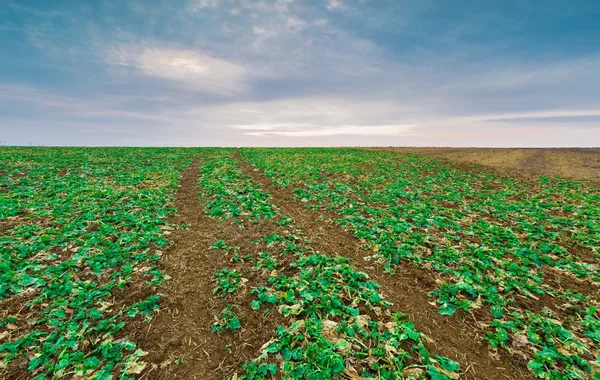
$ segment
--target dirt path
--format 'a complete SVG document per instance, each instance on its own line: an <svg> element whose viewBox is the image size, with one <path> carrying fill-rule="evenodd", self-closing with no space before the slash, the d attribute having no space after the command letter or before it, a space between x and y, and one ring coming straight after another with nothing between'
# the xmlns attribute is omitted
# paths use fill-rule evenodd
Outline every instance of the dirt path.
<svg viewBox="0 0 600 380"><path fill-rule="evenodd" d="M373 254L364 249L355 237L335 225L319 220L319 213L302 207L294 198L294 194L290 190L274 187L264 174L239 158L236 154L243 172L250 176L266 190L272 194L274 204L278 206L282 213L293 218L297 227L310 237L312 247L323 253L332 254L337 253L350 258L355 267L365 273L382 287L382 294L394 304L393 310L407 314L418 330L424 332L431 340L429 346L436 352L458 361L465 372L465 378L486 379L531 379L525 362L502 354L493 359L489 351L488 344L482 341L476 318L470 314L458 313L452 316L443 316L438 313L437 306L429 304L435 300L427 294L434 287L434 279L426 272L421 270L413 265L399 266L394 275L386 274L381 267L364 261L364 257Z"/></svg>
<svg viewBox="0 0 600 380"><path fill-rule="evenodd" d="M223 299L213 296L214 276L216 269L231 267L230 258L208 248L221 238L238 245L251 240L254 234L234 226L228 221L220 222L205 216L203 204L198 202L199 195L196 189L198 180L200 159L196 158L184 173L175 204L180 212L170 221L179 225L188 225L190 228L174 231L169 237L172 242L160 261L161 270L171 277L166 287L159 289L164 295L161 301L161 309L149 325L143 322L138 323L132 339L148 354L144 359L149 365L139 378L150 379L230 379L246 360L253 358L260 347L271 338L274 327L272 321L266 321L259 315L242 319L243 328L233 333L216 334L211 331L214 315L219 313L228 303L236 303L229 299ZM225 348L230 343L230 348Z"/></svg>

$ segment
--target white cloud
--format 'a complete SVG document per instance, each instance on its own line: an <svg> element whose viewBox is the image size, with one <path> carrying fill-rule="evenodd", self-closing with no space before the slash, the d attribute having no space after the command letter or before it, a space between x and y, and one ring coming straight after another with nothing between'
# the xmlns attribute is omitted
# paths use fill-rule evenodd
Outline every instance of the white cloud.
<svg viewBox="0 0 600 380"><path fill-rule="evenodd" d="M600 109L587 109L573 110L565 109L563 110L531 111L529 112L511 112L476 115L469 115L458 117L443 118L436 121L436 123L443 123L459 125L461 123L475 123L495 121L506 121L531 119L533 120L551 118L562 118L586 116L600 116Z"/></svg>
<svg viewBox="0 0 600 380"><path fill-rule="evenodd" d="M125 136L131 139L129 144L218 145L378 145L477 146L597 146L600 136L597 131L567 121L551 128L545 121L534 119L548 117L600 116L600 109L559 109L546 111L513 113L494 113L453 117L446 116L430 117L430 109L419 110L398 102L365 100L334 97L310 97L271 101L228 102L220 104L204 104L192 100L184 104L178 102L186 96L175 98L162 94L150 95L95 93L84 97L47 91L35 87L0 85L0 109L27 109L27 115L0 117L0 130L10 143L59 144L103 144L126 145ZM145 109L132 110L129 105L141 102L147 104ZM486 121L499 119L508 120L500 125ZM520 120L532 117L533 122Z"/></svg>
<svg viewBox="0 0 600 380"><path fill-rule="evenodd" d="M395 103L382 101L356 100L341 98L316 97L256 102L247 102L233 103L201 110L193 110L184 117L191 118L204 118L208 124L214 122L242 132L246 136L312 137L341 135L370 136L396 136L405 133L415 127L414 123L406 121L399 122L407 108Z"/></svg>
<svg viewBox="0 0 600 380"><path fill-rule="evenodd" d="M247 70L241 66L223 59L216 58L193 50L161 48L151 48L139 49L129 46L122 46L118 49L112 50L107 57L107 62L114 65L134 67L140 74L169 80L185 86L212 93L227 95L244 91L245 87L244 81Z"/></svg>
<svg viewBox="0 0 600 380"><path fill-rule="evenodd" d="M600 116L600 109L595 110L559 110L537 111L529 112L511 113L493 114L482 116L468 117L462 118L463 120L484 121L495 121L517 119L533 119L556 118L570 117L593 116Z"/></svg>
<svg viewBox="0 0 600 380"><path fill-rule="evenodd" d="M257 36L257 41L255 41L255 43L264 41L265 40L271 37L277 36L277 32L271 29L266 29L265 27L259 26L253 26L252 29L253 33Z"/></svg>
<svg viewBox="0 0 600 380"><path fill-rule="evenodd" d="M306 23L297 17L293 16L290 16L287 20L287 21L286 25L289 30L296 31L302 30L305 27Z"/></svg>
<svg viewBox="0 0 600 380"><path fill-rule="evenodd" d="M404 134L416 126L412 125L347 125L335 126L321 125L298 124L262 124L257 125L245 125L235 126L236 129L249 130L243 134L253 136L271 136L294 137L317 137L343 135L376 136L394 136Z"/></svg>
<svg viewBox="0 0 600 380"><path fill-rule="evenodd" d="M344 9L344 5L342 0L328 0L326 5L327 9L332 10Z"/></svg>
<svg viewBox="0 0 600 380"><path fill-rule="evenodd" d="M193 12L199 11L204 8L215 8L219 6L220 4L220 0L192 0L188 5L187 9Z"/></svg>

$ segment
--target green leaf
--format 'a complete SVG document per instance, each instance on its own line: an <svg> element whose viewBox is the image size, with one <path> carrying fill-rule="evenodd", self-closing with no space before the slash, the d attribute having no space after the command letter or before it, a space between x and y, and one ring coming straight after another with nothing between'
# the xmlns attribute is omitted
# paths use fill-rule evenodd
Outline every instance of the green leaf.
<svg viewBox="0 0 600 380"><path fill-rule="evenodd" d="M27 369L30 371L34 370L35 369L41 365L45 360L46 359L42 356L38 356L40 357L35 357L33 358L29 361Z"/></svg>
<svg viewBox="0 0 600 380"><path fill-rule="evenodd" d="M95 356L89 356L91 357L87 357L84 361L83 364L86 368L87 369L94 369L98 367L100 365L101 361Z"/></svg>
<svg viewBox="0 0 600 380"><path fill-rule="evenodd" d="M445 303L438 308L440 314L445 315L452 315L457 309L454 305Z"/></svg>
<svg viewBox="0 0 600 380"><path fill-rule="evenodd" d="M273 364L267 364L266 367L267 372L271 375L273 376L277 374L278 370L277 369L277 365Z"/></svg>
<svg viewBox="0 0 600 380"><path fill-rule="evenodd" d="M230 322L229 321L228 328L231 330L237 330L241 328L241 324L238 318L237 317L233 317Z"/></svg>
<svg viewBox="0 0 600 380"><path fill-rule="evenodd" d="M449 372L456 372L460 370L460 365L454 361L450 359L437 355L435 357L437 361L441 364L444 369Z"/></svg>

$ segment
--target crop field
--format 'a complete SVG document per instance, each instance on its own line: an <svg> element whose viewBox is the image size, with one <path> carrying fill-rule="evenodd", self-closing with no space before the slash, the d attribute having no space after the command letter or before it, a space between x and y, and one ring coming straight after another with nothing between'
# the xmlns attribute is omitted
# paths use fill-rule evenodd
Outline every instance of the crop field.
<svg viewBox="0 0 600 380"><path fill-rule="evenodd" d="M399 151L344 148L20 148L0 148L0 379L58 378L93 379L463 379L600 379L600 189L597 180L542 176L525 177L469 164L457 164L431 156Z"/></svg>

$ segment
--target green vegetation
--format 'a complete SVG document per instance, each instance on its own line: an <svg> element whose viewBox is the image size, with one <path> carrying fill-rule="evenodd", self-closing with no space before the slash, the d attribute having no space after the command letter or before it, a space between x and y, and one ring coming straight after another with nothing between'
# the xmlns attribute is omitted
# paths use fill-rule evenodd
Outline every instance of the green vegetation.
<svg viewBox="0 0 600 380"><path fill-rule="evenodd" d="M214 315L215 321L212 326L212 332L221 332L227 329L231 331L239 330L241 328L241 324L238 318L234 312L234 305L227 305L221 312L219 315Z"/></svg>
<svg viewBox="0 0 600 380"><path fill-rule="evenodd" d="M267 195L260 191L258 187L247 177L243 175L235 161L231 156L232 150L228 149L220 149L218 150L210 150L201 168L199 184L204 194L210 197L210 201L206 203L205 210L208 216L223 218L235 218L238 222L247 219L253 220L257 223L259 218L271 219L276 215L272 205L267 200Z"/></svg>
<svg viewBox="0 0 600 380"><path fill-rule="evenodd" d="M244 373L238 379L260 379L270 376L298 379L328 379L333 377L348 376L376 377L393 379L402 377L443 379L456 378L460 366L451 360L437 355L431 355L425 346L425 338L403 314L391 315L387 309L389 305L378 292L379 286L351 266L347 258L329 256L316 252L311 248L309 239L295 229L291 220L277 212L270 202L270 196L248 177L241 172L229 152L219 151L204 157L199 191L202 197L208 197L206 211L209 216L232 218L234 223L270 223L271 229L282 232L264 235L262 241L270 251L261 253L253 266L246 269L266 271L262 281L250 284L253 299L248 306L255 312L276 310L287 322L276 329L274 338L263 345L260 356L244 365ZM217 272L217 290L223 294L231 289L237 289L242 274L232 270L223 269ZM224 241L217 241L211 248L229 253L233 249ZM292 260L286 273L277 270L279 261ZM216 203L219 210L236 210L228 212L214 212ZM286 230L276 229L284 225Z"/></svg>
<svg viewBox="0 0 600 380"><path fill-rule="evenodd" d="M143 357L154 347L140 347L135 340L134 327L156 318L162 303L173 299L162 294L169 278L158 265L171 235L185 227L170 224L167 218L175 214L174 199L184 169L196 158L199 164L196 193L204 223L189 219L185 228L203 228L204 247L190 239L191 265L205 265L193 255L211 255L211 265L194 273L206 274L197 288L209 294L174 300L171 318L195 318L175 310L185 302L206 303L203 331L225 360L242 352L247 335L258 342L227 369L239 379L287 378L296 379L361 378L454 379L470 367L439 354L431 339L419 331L402 305L393 305L383 297L380 285L393 288L397 273L417 273L432 281L419 285L422 303L430 302L429 315L444 320L470 319L493 357L514 358L535 377L549 379L600 379L600 190L597 184L545 177L533 180L506 176L479 168L465 168L423 156L354 149L280 149L2 148L0 152L0 373L37 378L138 378L150 373ZM315 249L317 237L298 228L297 222L282 213L281 209L307 212L317 221L348 231L367 251L366 263L344 256L344 252L327 252ZM165 362L189 369L188 352L176 352ZM377 269L376 282L361 271L362 264ZM266 177L277 189L274 197L260 185ZM290 199L278 199L280 192L292 195Z"/></svg>
<svg viewBox="0 0 600 380"><path fill-rule="evenodd" d="M597 339L598 317L598 300L600 229L600 192L596 186L587 186L581 182L541 177L538 182L527 182L481 170L461 170L431 158L386 152L349 149L278 149L249 149L241 151L242 156L272 179L274 185L292 188L298 201L309 208L333 214L333 222L353 232L373 253L371 260L381 263L392 274L396 265L415 265L438 276L438 285L430 294L437 299L440 314L451 315L459 310L466 311L482 308L492 314L493 320L486 328L490 345L528 356L531 373L544 378L580 378L599 376ZM561 314L556 316L542 306L527 310L518 304L523 299L538 301L541 296L553 301L552 307ZM558 274L566 283L581 280L590 284L566 290L549 279ZM579 293L587 287L588 294Z"/></svg>
<svg viewBox="0 0 600 380"><path fill-rule="evenodd" d="M217 286L213 289L213 293L217 293L224 298L228 293L235 293L241 285L243 285L247 280L239 273L234 270L222 269L216 271L215 277L217 282Z"/></svg>
<svg viewBox="0 0 600 380"><path fill-rule="evenodd" d="M120 335L129 320L139 315L149 318L158 305L157 287L162 286L167 278L157 268L161 248L168 244L167 233L174 228L164 220L175 211L171 203L178 185L181 170L189 163L189 151L178 149L143 149L121 148L92 149L76 148L47 149L39 148L5 148L0 151L0 298L3 306L16 302L18 314L5 315L0 322L0 368L25 357L28 370L37 378L83 376L87 378L107 379L116 372L122 378L127 378L140 372L145 365L138 359L146 354L134 343ZM137 297L126 297L132 290L136 289Z"/></svg>

